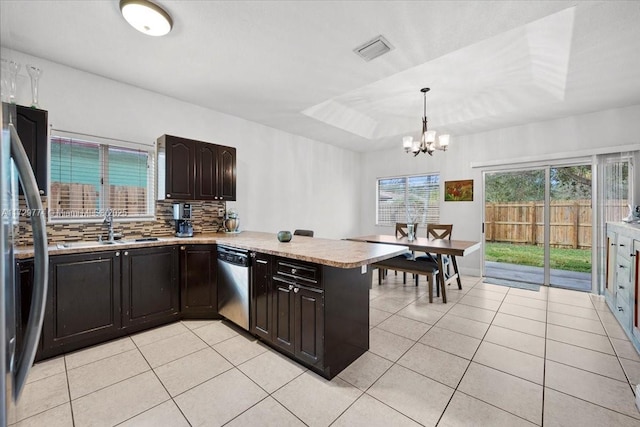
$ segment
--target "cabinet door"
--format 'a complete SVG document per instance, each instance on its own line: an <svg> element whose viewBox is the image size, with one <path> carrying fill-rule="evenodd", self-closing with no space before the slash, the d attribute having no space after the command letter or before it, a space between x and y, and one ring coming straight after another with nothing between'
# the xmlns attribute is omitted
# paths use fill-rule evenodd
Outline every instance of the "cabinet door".
<svg viewBox="0 0 640 427"><path fill-rule="evenodd" d="M295 284L283 279L278 276L272 276L273 290L272 298L273 310L273 343L285 351L290 353L294 353L293 340L294 342L294 295L293 290Z"/></svg>
<svg viewBox="0 0 640 427"><path fill-rule="evenodd" d="M196 153L196 200L218 200L218 179L217 175L218 151L216 145L202 142L197 144Z"/></svg>
<svg viewBox="0 0 640 427"><path fill-rule="evenodd" d="M232 147L218 146L218 195L221 200L232 201L236 201L236 149Z"/></svg>
<svg viewBox="0 0 640 427"><path fill-rule="evenodd" d="M252 333L269 341L272 341L272 328L271 328L273 316L272 310L271 274L270 267L270 258L267 254L256 253L255 262L252 268L251 299L252 312L250 329Z"/></svg>
<svg viewBox="0 0 640 427"><path fill-rule="evenodd" d="M31 310L31 302L33 291L33 282L34 274L33 259L27 259L25 260L19 260L16 264L16 292L15 296L16 310L16 347L22 353L24 333L26 332L29 317ZM42 344L42 336L41 334L38 351L35 360L41 360Z"/></svg>
<svg viewBox="0 0 640 427"><path fill-rule="evenodd" d="M55 349L68 351L116 336L120 324L120 251L108 251L99 253L55 256L50 258L49 283L43 331L44 350L55 353Z"/></svg>
<svg viewBox="0 0 640 427"><path fill-rule="evenodd" d="M617 246L617 234L611 231L607 231L607 241L606 252L607 256L606 261L605 298L606 297L612 305L615 301L616 293L616 274L617 266L616 262Z"/></svg>
<svg viewBox="0 0 640 427"><path fill-rule="evenodd" d="M176 199L193 200L195 195L195 161L196 141L166 135L166 198L171 199Z"/></svg>
<svg viewBox="0 0 640 427"><path fill-rule="evenodd" d="M154 247L150 248L122 250L122 322L123 328L152 322L157 324L173 320L179 315L178 260L178 252L177 247Z"/></svg>
<svg viewBox="0 0 640 427"><path fill-rule="evenodd" d="M295 356L305 362L312 365L321 364L323 358L324 324L323 314L324 310L323 303L323 290L297 286L294 290L295 308Z"/></svg>
<svg viewBox="0 0 640 427"><path fill-rule="evenodd" d="M47 190L47 149L48 115L47 111L21 106L16 106L17 123L16 128L33 169L39 190L41 195L45 195ZM23 191L20 187L20 195Z"/></svg>
<svg viewBox="0 0 640 427"><path fill-rule="evenodd" d="M181 310L184 317L189 318L217 318L217 297L216 274L216 245L186 245L180 247L180 264Z"/></svg>

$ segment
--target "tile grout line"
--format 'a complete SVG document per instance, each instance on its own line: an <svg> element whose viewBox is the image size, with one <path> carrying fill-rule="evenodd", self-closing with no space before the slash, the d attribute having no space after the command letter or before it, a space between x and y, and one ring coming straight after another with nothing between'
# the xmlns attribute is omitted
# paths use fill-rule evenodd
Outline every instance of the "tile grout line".
<svg viewBox="0 0 640 427"><path fill-rule="evenodd" d="M631 389L632 393L636 398L636 393L632 384L631 385L631 380L627 374L626 369L625 369L618 351L614 345L612 339L604 325L601 317L599 312L598 316L602 325L605 330L606 335L607 339L611 346L614 352L616 358L624 375L627 380L626 382ZM590 298L591 302L595 309L595 305L592 299Z"/></svg>
<svg viewBox="0 0 640 427"><path fill-rule="evenodd" d="M469 363L455 388L453 393L442 412L436 424L436 426L440 423L455 394L459 391L461 393L471 397L475 399L498 409L503 412L510 414L516 417L524 420L530 422L532 422L518 415L497 406L491 403L485 401L474 396L469 395L458 389L469 369L472 363L478 363L473 361L473 359L477 353L478 350L484 341L487 334L490 328L493 324L493 321L497 315L499 310L507 296L509 292L510 287L504 295L503 301L501 301L500 305L494 314L492 321L487 329L474 353L469 361ZM476 286L474 285L470 290Z"/></svg>

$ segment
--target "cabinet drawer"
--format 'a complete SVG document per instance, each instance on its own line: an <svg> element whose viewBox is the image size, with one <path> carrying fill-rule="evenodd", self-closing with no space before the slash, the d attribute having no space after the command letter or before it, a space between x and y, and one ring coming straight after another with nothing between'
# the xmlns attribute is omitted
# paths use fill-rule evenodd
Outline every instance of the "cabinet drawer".
<svg viewBox="0 0 640 427"><path fill-rule="evenodd" d="M320 270L318 266L314 264L297 261L292 261L288 259L277 259L276 264L276 272L281 275L301 280L305 283L312 286L320 287Z"/></svg>
<svg viewBox="0 0 640 427"><path fill-rule="evenodd" d="M632 239L628 236L618 235L618 247L617 254L619 259L622 258L626 260L630 260L630 255L632 251Z"/></svg>
<svg viewBox="0 0 640 427"><path fill-rule="evenodd" d="M616 302L614 306L614 313L625 330L630 330L631 324L631 306L628 301L623 294L619 293L616 298Z"/></svg>
<svg viewBox="0 0 640 427"><path fill-rule="evenodd" d="M631 262L627 259L622 258L618 257L616 261L616 286L620 289L624 288L624 290L628 292L631 282Z"/></svg>

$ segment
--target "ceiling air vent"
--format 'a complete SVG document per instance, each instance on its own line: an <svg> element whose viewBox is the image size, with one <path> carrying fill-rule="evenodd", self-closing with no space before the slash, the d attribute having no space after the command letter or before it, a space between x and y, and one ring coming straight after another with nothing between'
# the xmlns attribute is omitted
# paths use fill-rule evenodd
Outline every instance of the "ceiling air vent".
<svg viewBox="0 0 640 427"><path fill-rule="evenodd" d="M386 53L393 49L393 47L383 36L379 36L371 40L354 49L354 52L364 59L365 61L369 61Z"/></svg>

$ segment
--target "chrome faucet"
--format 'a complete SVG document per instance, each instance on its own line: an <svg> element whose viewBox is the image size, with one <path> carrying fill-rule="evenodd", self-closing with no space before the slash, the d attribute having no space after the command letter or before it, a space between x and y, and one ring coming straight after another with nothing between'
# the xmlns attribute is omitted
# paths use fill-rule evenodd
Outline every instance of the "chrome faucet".
<svg viewBox="0 0 640 427"><path fill-rule="evenodd" d="M107 209L105 214L105 218L103 222L103 223L108 225L108 241L113 243L114 239L114 235L115 237L113 226L113 213L112 209Z"/></svg>

